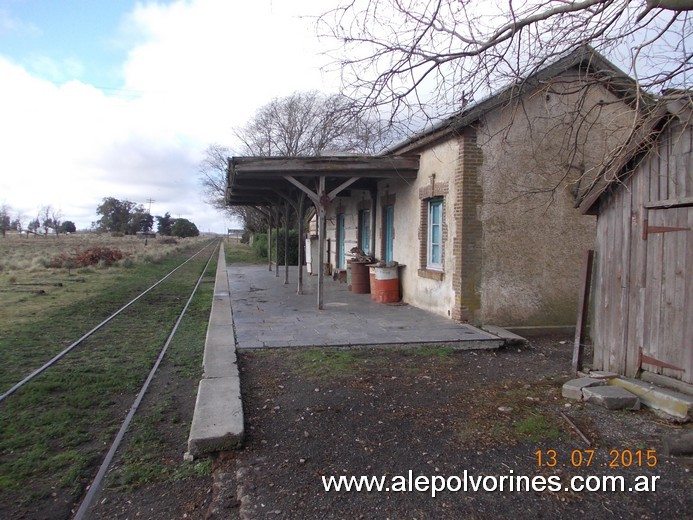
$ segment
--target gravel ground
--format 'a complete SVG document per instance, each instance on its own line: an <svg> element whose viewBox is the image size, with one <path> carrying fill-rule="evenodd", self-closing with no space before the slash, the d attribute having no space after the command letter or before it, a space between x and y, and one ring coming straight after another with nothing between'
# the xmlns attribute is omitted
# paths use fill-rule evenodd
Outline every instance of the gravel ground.
<svg viewBox="0 0 693 520"><path fill-rule="evenodd" d="M107 492L95 518L206 518L210 519L445 518L683 518L692 510L691 459L666 457L662 452L662 437L692 428L667 422L648 410L615 412L561 398L561 384L568 379L571 353L570 337L540 337L525 346L492 351L451 351L447 349L285 349L245 352L239 354L248 439L243 450L219 454L213 461L213 477L156 483L129 493ZM655 476L656 491L616 491L580 492L564 490L573 476L623 476L626 487L632 487L637 478L651 486ZM383 476L390 492L324 491L322 477ZM561 490L508 491L512 477L527 476L540 487L539 477L561 479ZM504 491L473 491L471 487L479 477L505 476ZM467 490L437 492L434 498L429 484L434 476L463 486L466 471ZM561 415L570 418L590 442L589 447ZM417 477L427 477L429 486L420 478L418 491L406 491L415 485ZM635 458L628 468L624 464L631 453ZM481 480L490 489L495 479ZM182 456L183 446L175 447Z"/></svg>
<svg viewBox="0 0 693 520"><path fill-rule="evenodd" d="M689 427L667 423L648 410L615 412L561 398L560 391L570 365L571 343L568 337L543 337L522 348L472 352L429 349L279 350L243 353L240 357L248 438L244 449L217 461L218 494L209 516L222 519L231 514L246 518L604 518L682 518L692 507L690 460L664 457L661 450L661 437ZM560 478L560 490L509 491L511 478L505 479L504 491L472 491L474 479L489 476ZM572 477L623 476L627 489L642 481L655 491L578 492L564 489ZM324 491L322 478L345 476L384 476L390 492ZM435 475L461 486L467 473L467 491L440 491L433 498L430 483ZM590 442L589 447L560 413L571 419ZM410 491L417 476L429 478L419 480L419 491ZM485 479L487 490L493 487L494 479Z"/></svg>

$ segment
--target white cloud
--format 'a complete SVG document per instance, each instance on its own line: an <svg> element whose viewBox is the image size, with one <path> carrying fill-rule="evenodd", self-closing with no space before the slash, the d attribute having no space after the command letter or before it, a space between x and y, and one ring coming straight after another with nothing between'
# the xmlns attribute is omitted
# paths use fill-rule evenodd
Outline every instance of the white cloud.
<svg viewBox="0 0 693 520"><path fill-rule="evenodd" d="M147 107L163 121L174 119L205 134L207 142L229 137L231 128L241 124L250 117L256 108L276 97L298 90L324 87L319 69L321 63L311 22L276 2L230 2L222 0L200 0L192 3L178 3L168 6L156 4L138 7L132 14L130 24L147 37L147 41L131 50L125 69L127 88L143 92ZM310 9L311 3L301 2L302 9ZM321 5L314 1L312 10Z"/></svg>
<svg viewBox="0 0 693 520"><path fill-rule="evenodd" d="M84 227L96 219L95 209L103 197L112 196L142 203L153 198L152 213L188 217L202 230L225 231L224 219L200 201L196 169L206 146L214 141L233 146L232 128L243 124L261 104L296 90L314 89L335 90L338 84L326 85L319 69L321 61L311 22L296 16L302 8L316 13L325 8L321 2L291 3L266 1L230 2L223 0L198 0L159 4L138 4L126 21L119 43L130 48L123 66L124 90L107 92L75 80L56 84L28 73L35 63L21 66L0 57L0 139L4 146L0 156L0 203L7 203L30 217L39 206L49 204L62 209L63 218ZM79 76L79 56L66 68L63 62L57 70ZM53 65L48 59L40 59L44 69Z"/></svg>
<svg viewBox="0 0 693 520"><path fill-rule="evenodd" d="M41 77L46 78L55 83L61 83L81 76L84 71L84 65L77 58L54 59L44 55L33 55L27 59L27 64L30 70Z"/></svg>

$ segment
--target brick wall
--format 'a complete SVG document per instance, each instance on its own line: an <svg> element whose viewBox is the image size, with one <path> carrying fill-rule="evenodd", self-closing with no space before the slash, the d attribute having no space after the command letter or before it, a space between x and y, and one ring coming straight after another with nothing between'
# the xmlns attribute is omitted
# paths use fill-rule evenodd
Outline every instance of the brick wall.
<svg viewBox="0 0 693 520"><path fill-rule="evenodd" d="M455 304L452 310L452 319L460 321L477 321L481 305L480 293L482 252L482 224L479 218L478 209L483 202L482 188L478 178L478 173L483 161L482 151L477 145L475 128L467 128L459 137L459 159L454 181L455 185L456 199L453 209L457 232L452 241L453 255L456 260L452 277L452 285L455 296Z"/></svg>

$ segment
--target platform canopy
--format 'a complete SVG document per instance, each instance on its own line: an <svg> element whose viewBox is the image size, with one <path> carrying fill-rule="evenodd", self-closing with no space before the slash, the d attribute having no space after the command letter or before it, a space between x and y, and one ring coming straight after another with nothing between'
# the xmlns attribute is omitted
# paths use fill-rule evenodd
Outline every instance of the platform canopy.
<svg viewBox="0 0 693 520"><path fill-rule="evenodd" d="M389 179L416 179L419 165L419 155L397 156L348 155L335 156L301 157L234 157L229 159L226 197L227 205L270 206L284 202L288 198L295 200L302 191L309 196L318 209L318 198L326 195L330 201L347 189L374 190L378 181ZM324 182L324 188L321 193L320 184Z"/></svg>
<svg viewBox="0 0 693 520"><path fill-rule="evenodd" d="M292 206L302 215L303 201L307 196L315 207L318 218L319 252L319 266L324 265L326 210L337 195L348 196L350 190L367 190L375 193L378 182L390 179L414 180L419 170L419 155L380 156L366 155L334 155L311 157L233 157L228 160L226 203L231 206L246 206L271 208ZM318 294L317 309L323 309L323 268L318 270ZM301 273L299 269L299 293L301 290ZM299 227L302 221L299 217Z"/></svg>

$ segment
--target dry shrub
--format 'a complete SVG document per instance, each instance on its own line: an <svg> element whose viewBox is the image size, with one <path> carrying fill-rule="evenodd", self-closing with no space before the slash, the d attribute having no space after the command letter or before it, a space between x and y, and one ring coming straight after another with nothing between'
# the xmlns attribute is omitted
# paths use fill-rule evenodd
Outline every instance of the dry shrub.
<svg viewBox="0 0 693 520"><path fill-rule="evenodd" d="M159 238L157 239L160 244L169 245L174 245L178 244L178 240L176 238L172 237L162 237L164 238Z"/></svg>
<svg viewBox="0 0 693 520"><path fill-rule="evenodd" d="M92 247L72 254L62 253L57 256L50 262L49 267L54 268L67 267L65 268L85 267L97 265L101 267L111 266L123 258L124 254L120 250L103 247Z"/></svg>

